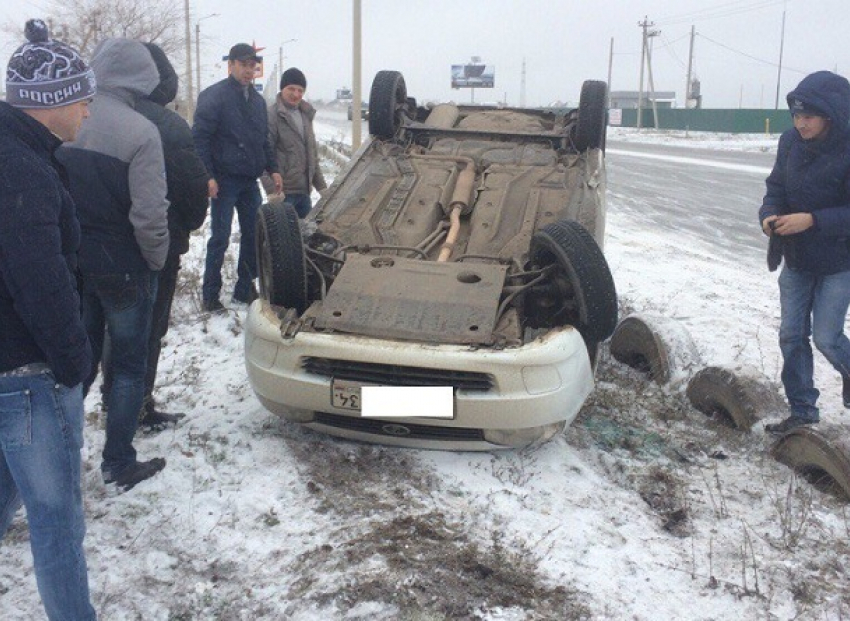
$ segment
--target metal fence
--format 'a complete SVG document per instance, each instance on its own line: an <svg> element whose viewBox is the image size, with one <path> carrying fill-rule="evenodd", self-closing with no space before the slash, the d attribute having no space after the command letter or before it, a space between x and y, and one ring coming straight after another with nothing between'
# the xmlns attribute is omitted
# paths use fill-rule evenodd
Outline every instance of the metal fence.
<svg viewBox="0 0 850 621"><path fill-rule="evenodd" d="M665 129L735 133L781 133L793 126L792 118L788 110L762 109L666 109L658 108L658 129ZM621 109L621 127L637 127L637 109ZM651 108L642 110L641 126L645 128L654 128L655 124L653 110Z"/></svg>

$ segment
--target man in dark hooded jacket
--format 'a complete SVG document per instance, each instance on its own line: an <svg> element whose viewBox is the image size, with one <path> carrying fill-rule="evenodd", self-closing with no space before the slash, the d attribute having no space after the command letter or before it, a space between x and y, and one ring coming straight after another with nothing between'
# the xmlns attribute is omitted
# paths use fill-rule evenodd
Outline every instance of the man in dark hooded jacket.
<svg viewBox="0 0 850 621"><path fill-rule="evenodd" d="M190 125L179 115L165 106L174 100L178 87L178 77L171 63L162 49L154 43L145 43L159 71L160 83L149 96L137 100L136 110L157 126L162 140L167 182L167 197L170 203L168 210L169 248L165 265L159 273L157 293L154 303L150 336L148 343L148 361L145 382L145 398L140 424L150 427L156 427L179 420L183 415L160 412L154 407L153 390L163 338L168 330L172 302L176 287L181 255L188 251L190 233L203 225L208 205L208 174L201 159L196 153Z"/></svg>
<svg viewBox="0 0 850 621"><path fill-rule="evenodd" d="M850 409L850 342L843 331L850 300L850 106L850 81L829 71L819 71L808 76L786 97L796 127L785 132L780 138L775 165L766 182L767 190L758 216L764 233L779 239L785 264L779 278L781 309L780 346L784 361L781 377L792 414L780 423L766 425L767 432L784 433L799 426L817 423L820 415L816 404L819 394L813 380L813 356L810 339L843 378L843 405Z"/></svg>

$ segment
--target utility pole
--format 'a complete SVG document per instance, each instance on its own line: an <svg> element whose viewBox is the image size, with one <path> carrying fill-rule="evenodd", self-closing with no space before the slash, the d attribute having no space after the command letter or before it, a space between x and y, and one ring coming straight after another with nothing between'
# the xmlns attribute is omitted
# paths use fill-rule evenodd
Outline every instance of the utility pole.
<svg viewBox="0 0 850 621"><path fill-rule="evenodd" d="M201 74L200 51L200 19L195 25L195 59L196 65L197 91L199 95L201 91Z"/></svg>
<svg viewBox="0 0 850 621"><path fill-rule="evenodd" d="M695 26L692 25L691 31L689 55L687 74L687 79L685 93L685 109L692 107L689 105L691 98L692 69L693 61L694 46L695 34Z"/></svg>
<svg viewBox="0 0 850 621"><path fill-rule="evenodd" d="M361 85L361 0L353 0L353 45L352 90L353 94L352 109L352 153L356 152L359 148L361 143L361 101L362 103Z"/></svg>
<svg viewBox="0 0 850 621"><path fill-rule="evenodd" d="M192 74L192 47L190 17L190 7L189 0L184 0L185 26L185 43L186 57L184 81L186 85L187 107L186 113L188 122L192 123L194 110L194 94Z"/></svg>
<svg viewBox="0 0 850 621"><path fill-rule="evenodd" d="M647 47L647 28L650 26L654 26L654 23L649 23L645 15L644 21L637 24L642 28L642 46L640 72L638 101L637 108L637 129L640 130L642 126L643 91L644 70Z"/></svg>
<svg viewBox="0 0 850 621"><path fill-rule="evenodd" d="M607 80L608 84L608 100L606 103L607 107L610 107L611 98L610 100L612 74L613 58L614 42L614 38L611 36L609 53L608 74Z"/></svg>
<svg viewBox="0 0 850 621"><path fill-rule="evenodd" d="M521 108L524 108L526 104L526 59L523 57L521 76L520 100L519 104Z"/></svg>
<svg viewBox="0 0 850 621"><path fill-rule="evenodd" d="M784 44L785 22L786 12L783 8L780 46L777 81L775 105L775 109L779 109L780 86L781 82L782 61L783 57Z"/></svg>
<svg viewBox="0 0 850 621"><path fill-rule="evenodd" d="M651 49L651 45L647 47L647 66L651 99L651 103L653 112L654 126L655 130L659 128L657 105L652 68ZM661 31L652 31L647 34L648 39L657 36Z"/></svg>

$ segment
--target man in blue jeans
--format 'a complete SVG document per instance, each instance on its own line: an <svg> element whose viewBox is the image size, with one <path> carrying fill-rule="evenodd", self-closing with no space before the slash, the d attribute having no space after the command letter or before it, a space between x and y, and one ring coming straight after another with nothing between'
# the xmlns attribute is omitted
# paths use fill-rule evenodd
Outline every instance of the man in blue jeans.
<svg viewBox="0 0 850 621"><path fill-rule="evenodd" d="M139 462L133 442L144 400L149 334L158 273L166 262L169 246L165 166L161 139L156 126L134 109L137 99L148 96L159 85L159 72L148 49L141 43L124 37L103 40L95 49L91 63L99 84L98 98L91 105L91 117L74 142L62 147L57 154L68 170L82 231L80 262L83 283L82 304L84 321L94 353L94 362L85 383L86 392L94 382L102 355L105 329L111 342L110 366L111 384L106 395L107 422L101 469L104 481L126 491L160 471L166 464L162 457Z"/></svg>
<svg viewBox="0 0 850 621"><path fill-rule="evenodd" d="M781 310L780 346L784 360L782 378L791 413L784 421L764 426L767 432L782 434L801 426L819 423L818 391L814 384L813 354L809 338L843 378L843 405L850 409L850 342L843 330L850 300L850 108L850 83L843 77L827 71L819 71L808 76L786 97L795 126L780 137L775 166L766 181L767 191L758 216L763 230L780 250L785 263L779 278Z"/></svg>
<svg viewBox="0 0 850 621"><path fill-rule="evenodd" d="M250 303L258 296L253 281L257 274L255 242L256 213L262 201L257 180L264 171L270 174L278 194L283 188L275 155L269 140L266 107L263 99L252 85L260 58L252 45L241 43L232 47L227 57L229 74L227 78L207 88L199 94L194 118L193 133L196 149L211 176L208 183L211 202L211 236L208 243L202 294L203 309L208 312L223 312L224 307L220 300L222 281L221 272L226 251L229 245L234 207L238 214L240 229L240 244L236 282L232 298L235 303Z"/></svg>
<svg viewBox="0 0 850 621"><path fill-rule="evenodd" d="M26 509L36 581L49 620L94 620L96 616L90 601L86 563L83 545L85 530L81 485L81 454L84 418L82 384L91 367L91 351L80 316L75 274L80 231L73 204L53 155L61 142L73 140L88 112L88 102L95 94L95 77L74 49L50 39L45 22L30 19L25 30L29 41L13 53L6 74L6 102L0 102L0 357L0 539L4 535L22 502Z"/></svg>

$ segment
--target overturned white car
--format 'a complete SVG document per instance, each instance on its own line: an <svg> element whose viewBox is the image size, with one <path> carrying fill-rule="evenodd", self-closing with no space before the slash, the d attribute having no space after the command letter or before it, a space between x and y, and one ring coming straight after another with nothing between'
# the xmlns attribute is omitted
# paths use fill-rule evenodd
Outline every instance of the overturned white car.
<svg viewBox="0 0 850 621"><path fill-rule="evenodd" d="M617 323L617 300L612 278L601 249L605 223L605 179L604 154L607 88L604 82L588 81L583 85L579 108L565 113L443 104L420 107L408 96L402 74L392 71L378 72L369 95L369 137L301 227L294 211L282 204L266 204L259 209L257 234L260 298L250 306L245 333L246 362L251 385L265 407L282 417L337 436L414 447L473 450L523 446L551 438L573 420L593 387L593 369L598 343L610 336Z"/></svg>

